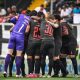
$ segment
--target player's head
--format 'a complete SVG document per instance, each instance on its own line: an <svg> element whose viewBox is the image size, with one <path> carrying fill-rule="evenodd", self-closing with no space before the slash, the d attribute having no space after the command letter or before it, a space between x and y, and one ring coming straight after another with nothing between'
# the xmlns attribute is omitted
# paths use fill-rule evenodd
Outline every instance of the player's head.
<svg viewBox="0 0 80 80"><path fill-rule="evenodd" d="M26 10L22 10L21 13L22 14L26 14Z"/></svg>
<svg viewBox="0 0 80 80"><path fill-rule="evenodd" d="M54 16L49 12L48 12L45 17L45 19L50 20L50 19L54 20Z"/></svg>
<svg viewBox="0 0 80 80"><path fill-rule="evenodd" d="M31 11L29 10L22 10L21 13L22 14L28 15L29 16Z"/></svg>
<svg viewBox="0 0 80 80"><path fill-rule="evenodd" d="M32 11L28 10L26 12L27 17L28 16L30 16L30 12Z"/></svg>
<svg viewBox="0 0 80 80"><path fill-rule="evenodd" d="M41 12L44 8L44 5L42 3L40 6L40 7Z"/></svg>
<svg viewBox="0 0 80 80"><path fill-rule="evenodd" d="M37 15L38 17L43 18L44 18L44 16L43 12L38 12Z"/></svg>
<svg viewBox="0 0 80 80"><path fill-rule="evenodd" d="M59 22L61 19L60 15L56 14L54 14L54 19Z"/></svg>
<svg viewBox="0 0 80 80"><path fill-rule="evenodd" d="M30 12L30 16L37 16L37 12L34 10Z"/></svg>

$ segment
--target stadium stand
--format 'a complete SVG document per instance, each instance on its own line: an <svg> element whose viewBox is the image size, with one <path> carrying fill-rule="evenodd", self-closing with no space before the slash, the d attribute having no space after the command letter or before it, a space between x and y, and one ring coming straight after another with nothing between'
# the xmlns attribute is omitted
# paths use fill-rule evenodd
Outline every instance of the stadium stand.
<svg viewBox="0 0 80 80"><path fill-rule="evenodd" d="M18 0L20 1L14 0L8 0L4 3L6 3L6 7L9 7L13 5L16 5L17 9L21 9L19 8L25 9L30 5L33 0ZM23 7L23 5L24 5L24 6Z"/></svg>
<svg viewBox="0 0 80 80"><path fill-rule="evenodd" d="M42 4L44 4L44 0L33 0L33 1L29 7L27 8L30 10L34 10L34 9Z"/></svg>

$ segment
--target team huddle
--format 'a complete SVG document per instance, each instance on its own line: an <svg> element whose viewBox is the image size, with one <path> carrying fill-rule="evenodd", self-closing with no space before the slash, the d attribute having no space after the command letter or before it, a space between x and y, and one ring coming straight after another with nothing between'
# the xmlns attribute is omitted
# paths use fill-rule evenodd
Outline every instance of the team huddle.
<svg viewBox="0 0 80 80"><path fill-rule="evenodd" d="M72 31L72 29L67 22L58 15L56 14L52 15L49 13L48 12L45 16L42 12L39 12L33 11L26 15L24 14L20 14L19 16L15 16L15 17L11 19L11 23L12 21L14 23L14 27L11 28L10 37L8 47L8 53L5 59L4 72L4 77L7 77L8 74L7 71L9 65L9 76L12 76L12 68L14 59L15 59L16 65L16 77L20 77L21 73L24 78L25 76L30 78L34 77L45 77L45 72L46 60L46 56L50 57L49 58L49 63L48 65L49 69L47 77L59 77L59 72L61 69L62 77L66 77L68 74L68 72L66 68L67 66L66 58L70 58L72 62L74 70L74 74L77 75L78 75L77 64L76 56L77 54L76 47L77 49L77 41ZM28 73L28 75L25 74L24 54L26 53L27 55ZM53 75L52 70L54 70L54 74ZM40 71L41 69L41 73Z"/></svg>

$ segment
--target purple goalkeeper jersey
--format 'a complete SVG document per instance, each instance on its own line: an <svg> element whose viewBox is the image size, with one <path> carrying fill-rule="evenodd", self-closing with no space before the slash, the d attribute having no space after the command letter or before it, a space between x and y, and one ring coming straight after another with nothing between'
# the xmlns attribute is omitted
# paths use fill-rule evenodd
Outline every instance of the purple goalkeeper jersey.
<svg viewBox="0 0 80 80"><path fill-rule="evenodd" d="M24 34L27 26L28 25L30 20L30 16L27 16L23 14L20 14L17 22L15 26L14 27L12 32L14 32L20 34Z"/></svg>
<svg viewBox="0 0 80 80"><path fill-rule="evenodd" d="M8 47L10 49L14 49L15 46L16 48L16 50L24 50L24 35L26 28L29 23L30 19L30 17L23 14L20 14L20 15L17 22L12 31L10 37Z"/></svg>

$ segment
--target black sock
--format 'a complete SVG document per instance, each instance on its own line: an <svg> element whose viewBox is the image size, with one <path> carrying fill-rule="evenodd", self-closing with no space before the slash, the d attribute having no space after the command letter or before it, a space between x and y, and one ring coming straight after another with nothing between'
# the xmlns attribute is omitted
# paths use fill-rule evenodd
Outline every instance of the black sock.
<svg viewBox="0 0 80 80"><path fill-rule="evenodd" d="M53 64L53 60L50 59L49 62L49 70L48 75L51 75L52 71Z"/></svg>
<svg viewBox="0 0 80 80"><path fill-rule="evenodd" d="M56 62L58 70L59 70L60 68L63 73L63 75L66 74L66 70L65 70L64 66L60 60L57 60Z"/></svg>
<svg viewBox="0 0 80 80"><path fill-rule="evenodd" d="M74 70L74 73L77 74L78 74L77 62L76 58L71 58Z"/></svg>
<svg viewBox="0 0 80 80"><path fill-rule="evenodd" d="M13 64L15 57L11 56L11 60L9 66L9 76L12 76L12 72Z"/></svg>
<svg viewBox="0 0 80 80"><path fill-rule="evenodd" d="M41 61L41 67L42 75L45 75L45 68L46 64L45 59L44 57Z"/></svg>
<svg viewBox="0 0 80 80"><path fill-rule="evenodd" d="M29 70L28 74L33 73L33 63L32 59L27 59L28 65L28 72Z"/></svg>
<svg viewBox="0 0 80 80"><path fill-rule="evenodd" d="M58 75L59 73L60 68L57 61L54 61L53 67L54 71L54 75Z"/></svg>
<svg viewBox="0 0 80 80"><path fill-rule="evenodd" d="M33 56L32 65L32 70L34 73L34 69L35 65L34 67L35 61Z"/></svg>
<svg viewBox="0 0 80 80"><path fill-rule="evenodd" d="M62 58L60 59L61 61L64 66L65 70L66 70L67 65L66 60L66 58ZM63 71L62 73L64 73Z"/></svg>
<svg viewBox="0 0 80 80"><path fill-rule="evenodd" d="M35 73L38 74L40 73L40 59L36 59L35 62Z"/></svg>
<svg viewBox="0 0 80 80"><path fill-rule="evenodd" d="M24 61L24 57L22 57L22 58L21 66L22 76L25 76L25 66Z"/></svg>

